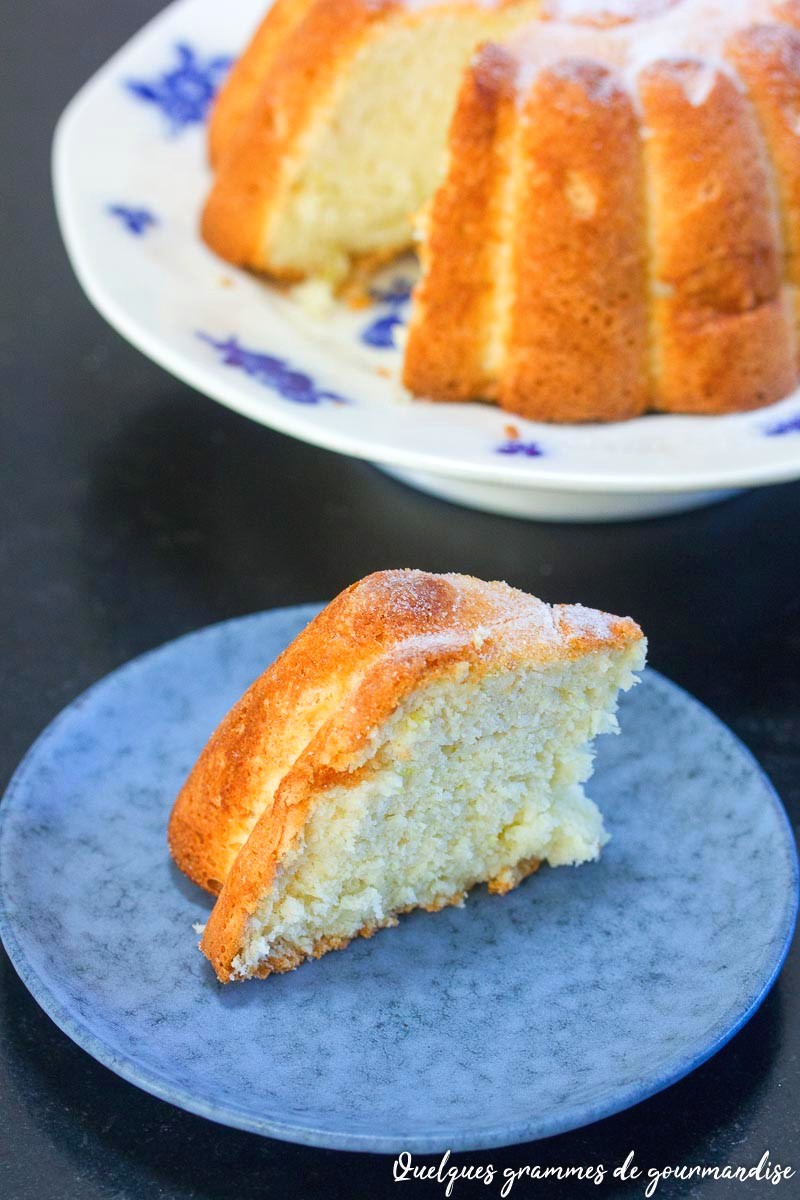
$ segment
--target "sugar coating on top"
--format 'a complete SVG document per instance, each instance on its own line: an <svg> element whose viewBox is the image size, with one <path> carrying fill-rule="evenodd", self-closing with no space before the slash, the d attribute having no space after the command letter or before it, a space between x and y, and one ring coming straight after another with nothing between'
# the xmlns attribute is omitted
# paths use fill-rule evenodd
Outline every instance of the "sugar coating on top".
<svg viewBox="0 0 800 1200"><path fill-rule="evenodd" d="M583 23L602 26L657 16L667 9L684 2L684 0L544 0L542 14L544 18L565 21L579 21Z"/></svg>
<svg viewBox="0 0 800 1200"><path fill-rule="evenodd" d="M391 625L408 625L409 636L470 630L476 623L494 625L524 618L529 622L536 618L544 631L552 627L551 609L541 601L501 582L487 583L465 576L453 574L438 575L416 570L399 570L382 572L362 580L356 591L359 602L371 611L381 613Z"/></svg>
<svg viewBox="0 0 800 1200"><path fill-rule="evenodd" d="M539 599L501 582L488 583L465 576L452 574L438 575L412 570L382 572L362 580L352 595L357 608L384 621L389 640L395 647L417 652L470 643L480 657L491 656L499 649L517 650L537 656L542 651L547 657L574 637L612 643L620 630L620 618L579 605L552 607Z"/></svg>
<svg viewBox="0 0 800 1200"><path fill-rule="evenodd" d="M445 3L449 6L462 7L472 9L476 7L488 10L497 9L503 6L509 0L402 0L402 8L412 13L420 12L440 6ZM368 7L384 8L386 0L366 0Z"/></svg>
<svg viewBox="0 0 800 1200"><path fill-rule="evenodd" d="M693 106L700 107L709 97L720 72L735 78L734 70L724 57L725 44L734 33L755 26L780 24L781 17L774 0L547 0L543 21L530 24L504 44L517 61L517 90L522 99L543 70L557 68L562 75L590 64L605 66L612 74L604 92L609 100L622 86L635 96L640 72L655 63L682 65L675 75ZM682 69L688 59L698 65L694 72Z"/></svg>
<svg viewBox="0 0 800 1200"><path fill-rule="evenodd" d="M619 619L603 611L585 607L581 604L569 605L566 610L571 628L574 632L602 640L612 637L615 625L619 623Z"/></svg>

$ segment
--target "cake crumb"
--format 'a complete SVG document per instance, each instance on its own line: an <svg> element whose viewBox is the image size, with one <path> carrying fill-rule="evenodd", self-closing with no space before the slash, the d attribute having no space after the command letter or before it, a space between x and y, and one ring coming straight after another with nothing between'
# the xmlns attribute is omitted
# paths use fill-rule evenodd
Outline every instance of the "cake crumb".
<svg viewBox="0 0 800 1200"><path fill-rule="evenodd" d="M332 286L326 281L318 279L310 279L289 288L291 296L311 317L322 317L328 315L334 306L334 298Z"/></svg>

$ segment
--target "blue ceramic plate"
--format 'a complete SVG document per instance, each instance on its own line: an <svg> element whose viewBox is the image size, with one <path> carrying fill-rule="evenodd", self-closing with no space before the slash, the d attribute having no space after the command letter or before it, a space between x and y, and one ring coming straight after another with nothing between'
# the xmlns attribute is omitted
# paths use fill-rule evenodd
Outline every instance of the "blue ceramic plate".
<svg viewBox="0 0 800 1200"><path fill-rule="evenodd" d="M294 1141L346 1149L425 1152L509 1144L568 1130L632 1105L686 1074L720 1048L756 1010L780 970L795 923L798 881L794 842L780 802L752 757L718 720L677 687L650 671L621 707L622 738L602 738L591 793L602 806L613 836L599 863L576 869L542 870L504 900L478 892L463 910L410 914L398 927L271 980L221 987L198 950L192 924L205 921L211 901L171 867L164 831L173 798L208 734L245 687L316 611L306 607L271 612L201 630L126 665L78 699L49 727L25 758L0 809L0 930L15 967L43 1008L70 1037L113 1071L155 1095L225 1124Z"/></svg>

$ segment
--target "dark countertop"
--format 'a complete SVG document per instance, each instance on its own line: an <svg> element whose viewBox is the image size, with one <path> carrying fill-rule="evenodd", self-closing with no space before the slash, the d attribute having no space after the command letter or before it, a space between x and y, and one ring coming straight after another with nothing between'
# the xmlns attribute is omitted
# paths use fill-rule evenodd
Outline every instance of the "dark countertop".
<svg viewBox="0 0 800 1200"><path fill-rule="evenodd" d="M551 601L574 601L635 615L651 638L651 663L697 695L735 729L771 775L797 828L800 794L800 485L764 489L695 514L658 521L595 527L537 525L465 511L419 495L364 465L301 444L249 423L174 381L114 335L84 299L67 265L53 216L48 163L50 136L58 113L80 84L160 6L155 0L111 4L30 0L7 14L3 86L4 238L0 284L0 455L0 615L3 655L0 785L47 722L86 686L139 652L209 622L268 607L326 598L372 569L402 565L504 578ZM75 1047L37 1007L0 951L0 1194L10 1200L81 1200L164 1197L371 1197L395 1195L390 1159L294 1147L218 1127L138 1092ZM620 1163L631 1149L641 1165L755 1163L764 1154L800 1169L800 956L795 949L774 991L744 1032L695 1074L637 1108L584 1130L528 1146L456 1159L506 1165ZM592 1185L519 1183L512 1194L567 1198L592 1193ZM727 1197L733 1184L661 1185L658 1196ZM640 1196L642 1185L605 1182L597 1195ZM499 1194L478 1184L463 1184L454 1195ZM736 1196L763 1193L764 1183L735 1184ZM439 1185L414 1184L409 1195L445 1194ZM777 1196L800 1196L800 1176L779 1188Z"/></svg>

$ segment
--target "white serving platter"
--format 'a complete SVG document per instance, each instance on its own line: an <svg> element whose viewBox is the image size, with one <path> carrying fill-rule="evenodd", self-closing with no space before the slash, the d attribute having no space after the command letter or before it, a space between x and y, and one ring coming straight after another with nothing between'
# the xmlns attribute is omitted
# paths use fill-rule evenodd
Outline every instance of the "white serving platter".
<svg viewBox="0 0 800 1200"><path fill-rule="evenodd" d="M765 410L725 417L652 416L608 426L553 426L521 420L487 404L443 405L412 399L399 384L402 327L408 312L408 264L400 263L379 281L374 307L356 312L335 301L316 308L218 260L200 241L197 218L211 178L206 160L205 121L213 92L265 9L264 0L177 0L138 34L87 83L62 114L54 141L54 183L58 214L71 261L88 297L122 335L157 363L208 396L261 423L308 442L374 462L410 484L464 505L524 517L557 520L618 520L676 512L709 503L739 490L800 477L800 392Z"/></svg>

